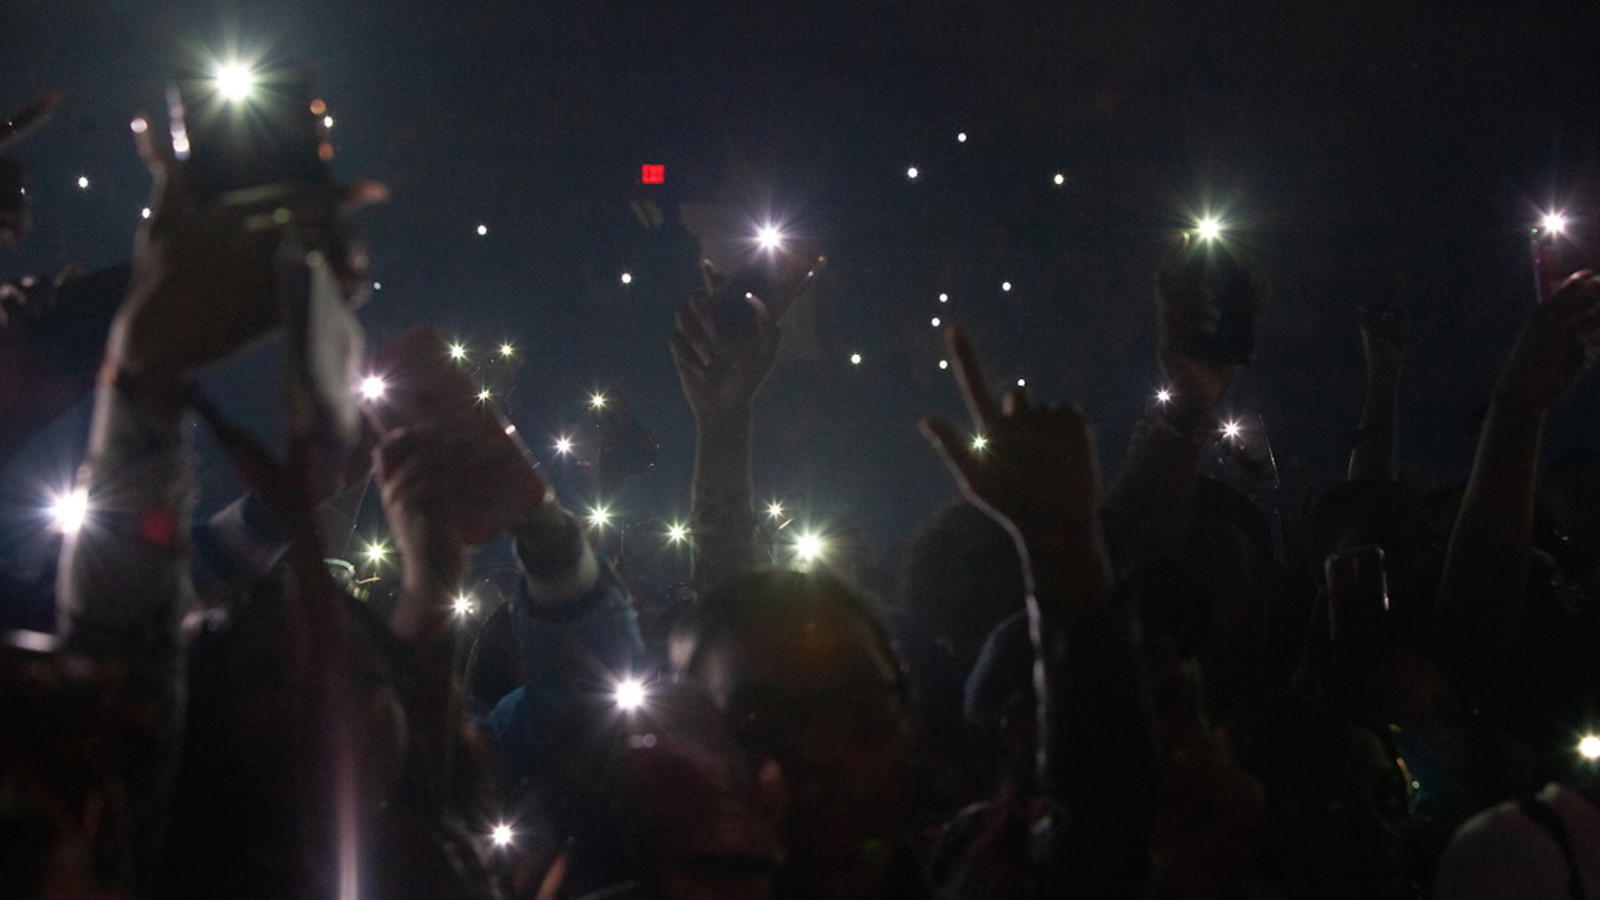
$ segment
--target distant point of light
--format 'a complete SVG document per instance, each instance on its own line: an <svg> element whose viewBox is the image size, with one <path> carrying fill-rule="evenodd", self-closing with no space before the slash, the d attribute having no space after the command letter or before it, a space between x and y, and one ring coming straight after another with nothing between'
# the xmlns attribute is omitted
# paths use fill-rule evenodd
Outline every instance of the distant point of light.
<svg viewBox="0 0 1600 900"><path fill-rule="evenodd" d="M956 137L957 141L961 143L965 143L967 141L968 137L967 133L963 132L959 132Z"/></svg>
<svg viewBox="0 0 1600 900"><path fill-rule="evenodd" d="M481 224L481 223L476 226L476 233L480 236L486 236L488 232L487 224Z"/></svg>
<svg viewBox="0 0 1600 900"><path fill-rule="evenodd" d="M1552 235L1559 235L1563 234L1568 224L1568 218L1561 212L1553 212L1542 215L1540 223L1541 229L1545 232ZM80 179L80 187L83 186Z"/></svg>
<svg viewBox="0 0 1600 900"><path fill-rule="evenodd" d="M980 452L987 450L989 442L987 437L981 434L973 435L970 445L972 450Z"/></svg>
<svg viewBox="0 0 1600 900"><path fill-rule="evenodd" d="M130 128L133 133L142 134L148 130L148 121L142 117L136 117L130 121Z"/></svg>
<svg viewBox="0 0 1600 900"><path fill-rule="evenodd" d="M481 389L475 396L479 402L488 402L492 397L492 391L486 387Z"/></svg>
<svg viewBox="0 0 1600 900"><path fill-rule="evenodd" d="M1020 388L1022 387L1026 387L1026 378L1018 378L1016 381L1016 386Z"/></svg>
<svg viewBox="0 0 1600 900"><path fill-rule="evenodd" d="M1213 216L1204 216L1195 223L1194 234L1200 240L1208 242L1217 240L1222 235L1223 225L1219 219Z"/></svg>
<svg viewBox="0 0 1600 900"><path fill-rule="evenodd" d="M769 223L760 227L756 234L756 241L761 249L771 251L781 248L784 238L783 232L775 226Z"/></svg>
<svg viewBox="0 0 1600 900"><path fill-rule="evenodd" d="M1577 748L1579 755L1587 761L1600 761L1600 736L1590 734L1582 737L1578 743Z"/></svg>
<svg viewBox="0 0 1600 900"><path fill-rule="evenodd" d="M935 316L930 319L930 323L931 327L937 328L941 326L942 322L940 317Z"/></svg>
<svg viewBox="0 0 1600 900"><path fill-rule="evenodd" d="M1230 420L1223 423L1221 427L1221 433L1225 438L1232 439L1238 438L1241 434L1242 428L1239 422Z"/></svg>
<svg viewBox="0 0 1600 900"><path fill-rule="evenodd" d="M517 433L517 427L513 424L507 424L504 429L504 434L511 435Z"/></svg>
<svg viewBox="0 0 1600 900"><path fill-rule="evenodd" d="M849 358L851 365L859 366L862 361L862 354L858 353L852 353Z"/></svg>
<svg viewBox="0 0 1600 900"><path fill-rule="evenodd" d="M920 173L918 168L914 166L907 168L906 173L907 178L913 180L917 179L919 177Z"/></svg>
<svg viewBox="0 0 1600 900"><path fill-rule="evenodd" d="M573 442L571 438L564 436L559 436L554 445L554 449L558 454L565 455L571 454L573 450Z"/></svg>
<svg viewBox="0 0 1600 900"><path fill-rule="evenodd" d="M1157 391L1155 397L1156 401L1161 404L1166 404L1170 402L1172 398L1172 394L1170 390L1164 388Z"/></svg>
<svg viewBox="0 0 1600 900"><path fill-rule="evenodd" d="M459 617L464 618L471 615L474 611L474 605L471 596L465 593L461 593L452 601L452 612Z"/></svg>
<svg viewBox="0 0 1600 900"><path fill-rule="evenodd" d="M515 348L513 344L507 342L499 345L498 352L499 355L504 358L508 358L514 356L515 352Z"/></svg>
<svg viewBox="0 0 1600 900"><path fill-rule="evenodd" d="M938 296L938 302L943 303L948 303L949 297L948 293L940 293Z"/></svg>
<svg viewBox="0 0 1600 900"><path fill-rule="evenodd" d="M376 565L384 562L388 555L389 551L388 547L384 544L380 542L370 542L363 551L363 555L370 564Z"/></svg>
<svg viewBox="0 0 1600 900"><path fill-rule="evenodd" d="M620 280L622 284L627 285L631 284L633 280L631 273L624 271L620 276Z"/></svg>
<svg viewBox="0 0 1600 900"><path fill-rule="evenodd" d="M314 115L323 115L328 110L324 100L318 98L311 101L309 105L310 112Z"/></svg>
<svg viewBox="0 0 1600 900"><path fill-rule="evenodd" d="M602 392L595 392L590 395L588 402L589 408L595 410L600 410L605 408L609 401L608 397Z"/></svg>
<svg viewBox="0 0 1600 900"><path fill-rule="evenodd" d="M613 700L618 709L624 712L634 712L643 707L647 699L645 686L642 681L632 678L627 678L618 682L614 689Z"/></svg>
<svg viewBox="0 0 1600 900"><path fill-rule="evenodd" d="M255 85L255 76L248 66L235 62L218 65L213 74L213 81L218 92L227 100L236 102L248 99Z"/></svg>
<svg viewBox="0 0 1600 900"><path fill-rule="evenodd" d="M588 516L588 520L591 525L596 528L605 528L612 522L613 515L609 508L604 505L594 505L590 510Z"/></svg>
<svg viewBox="0 0 1600 900"><path fill-rule="evenodd" d="M799 534L796 538L794 544L794 555L798 562L805 564L810 564L816 562L824 556L827 548L825 539L820 535L814 532L806 531Z"/></svg>
<svg viewBox="0 0 1600 900"><path fill-rule="evenodd" d="M457 361L461 361L465 359L467 355L466 347L461 342L454 342L449 345L448 352L451 359Z"/></svg>
<svg viewBox="0 0 1600 900"><path fill-rule="evenodd" d="M1010 292L1012 289L1012 283L1008 281L1003 281L1001 285L1001 290L1005 292Z"/></svg>
<svg viewBox="0 0 1600 900"><path fill-rule="evenodd" d="M148 207L143 207L141 210L141 219L146 219L150 218L151 213L151 209Z"/></svg>
<svg viewBox="0 0 1600 900"><path fill-rule="evenodd" d="M1060 186L1064 185L1066 178L1063 173L1056 173L1052 179L1053 184Z"/></svg>
<svg viewBox="0 0 1600 900"><path fill-rule="evenodd" d="M80 175L76 181L78 188L86 190L90 185L90 179L85 175Z"/></svg>
<svg viewBox="0 0 1600 900"><path fill-rule="evenodd" d="M680 544L686 540L689 536L690 532L688 527L682 523L677 522L669 523L666 534L668 541L674 544Z"/></svg>
<svg viewBox="0 0 1600 900"><path fill-rule="evenodd" d="M501 823L493 826L490 835L490 840L495 847L505 847L512 844L515 836L514 831L509 824Z"/></svg>
<svg viewBox="0 0 1600 900"><path fill-rule="evenodd" d="M941 370L947 370L949 366L948 359L940 359L938 363L938 368Z"/></svg>
<svg viewBox="0 0 1600 900"><path fill-rule="evenodd" d="M386 391L386 381L379 375L368 375L361 379L358 390L364 400L375 401L382 399Z"/></svg>
<svg viewBox="0 0 1600 900"><path fill-rule="evenodd" d="M52 528L63 534L70 535L78 533L86 522L89 505L87 491L82 488L75 488L52 498L48 510Z"/></svg>
<svg viewBox="0 0 1600 900"><path fill-rule="evenodd" d="M769 517L776 520L783 517L785 509L781 502L773 501L767 505L767 512Z"/></svg>
<svg viewBox="0 0 1600 900"><path fill-rule="evenodd" d="M381 282L374 281L371 288L375 291L382 291L382 286Z"/></svg>

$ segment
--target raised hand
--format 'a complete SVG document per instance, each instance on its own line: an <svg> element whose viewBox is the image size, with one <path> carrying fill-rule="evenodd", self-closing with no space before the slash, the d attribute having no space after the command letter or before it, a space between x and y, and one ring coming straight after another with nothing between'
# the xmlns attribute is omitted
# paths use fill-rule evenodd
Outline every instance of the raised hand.
<svg viewBox="0 0 1600 900"><path fill-rule="evenodd" d="M1496 390L1496 399L1506 399L1537 412L1547 408L1569 389L1578 376L1594 360L1596 347L1600 345L1600 280L1591 269L1574 273L1562 282L1549 301L1533 309L1500 375Z"/></svg>
<svg viewBox="0 0 1600 900"><path fill-rule="evenodd" d="M1369 384L1391 385L1398 379L1404 356L1405 345L1404 324L1400 308L1400 300L1405 284L1403 276L1396 275L1386 284L1381 301L1373 306L1361 306L1358 317Z"/></svg>
<svg viewBox="0 0 1600 900"><path fill-rule="evenodd" d="M1165 378L1172 387L1175 404L1198 417L1209 417L1237 375L1241 365L1207 359L1195 352L1194 348L1216 334L1223 321L1222 298L1201 267L1192 264L1194 238L1186 232L1175 237L1158 265L1156 283L1159 318L1158 358ZM1245 314L1253 318L1259 315L1269 295L1269 288L1260 274L1247 269L1244 273L1248 280Z"/></svg>
<svg viewBox="0 0 1600 900"><path fill-rule="evenodd" d="M325 249L348 294L355 296L365 284L365 258L340 218L341 213L387 196L383 187L363 182L348 190L309 189L253 205L196 206L187 192L182 166L144 119L134 121L135 142L153 178L152 214L137 234L129 296L114 322L107 350L108 361L127 372L182 376L197 367L228 356L277 325L279 309L272 300L274 254L286 225L297 229L309 245Z"/></svg>
<svg viewBox="0 0 1600 900"><path fill-rule="evenodd" d="M945 333L959 386L973 423L972 436L941 419L927 417L920 426L967 497L1023 542L1060 535L1091 533L1097 520L1098 477L1089 424L1075 405L1036 405L1022 389L1010 390L996 405L968 339L958 326Z"/></svg>
<svg viewBox="0 0 1600 900"><path fill-rule="evenodd" d="M707 286L705 291L695 293L676 313L676 327L670 339L674 362L687 400L698 421L703 423L710 418L748 413L751 402L772 370L781 335L777 316L762 299L749 294L742 300L753 310L753 323L730 316L718 316L716 304L724 301L726 281L709 262L702 263Z"/></svg>

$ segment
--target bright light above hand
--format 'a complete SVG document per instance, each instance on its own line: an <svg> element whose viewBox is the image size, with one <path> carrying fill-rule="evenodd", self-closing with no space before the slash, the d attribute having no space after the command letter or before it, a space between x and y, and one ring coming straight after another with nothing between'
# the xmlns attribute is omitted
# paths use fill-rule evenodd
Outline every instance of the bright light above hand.
<svg viewBox="0 0 1600 900"><path fill-rule="evenodd" d="M760 227L756 235L756 241L761 249L771 251L781 248L784 238L783 232L774 225L768 224Z"/></svg>
<svg viewBox="0 0 1600 900"><path fill-rule="evenodd" d="M148 207L143 207L141 210L141 219L148 219L151 214L151 209Z"/></svg>
<svg viewBox="0 0 1600 900"><path fill-rule="evenodd" d="M859 366L862 361L862 354L858 353L852 353L849 358L851 365Z"/></svg>
<svg viewBox="0 0 1600 900"><path fill-rule="evenodd" d="M1213 216L1206 216L1199 219L1195 224L1194 233L1198 239L1208 242L1217 240L1222 234L1223 226L1220 220Z"/></svg>
<svg viewBox="0 0 1600 900"><path fill-rule="evenodd" d="M932 317L930 321L930 325L935 328L941 327L942 321L940 317Z"/></svg>
<svg viewBox="0 0 1600 900"><path fill-rule="evenodd" d="M1171 401L1172 397L1172 394L1170 390L1164 388L1157 391L1156 396L1157 403L1165 404Z"/></svg>
<svg viewBox="0 0 1600 900"><path fill-rule="evenodd" d="M1064 185L1066 179L1064 174L1060 173L1056 173L1052 179L1053 185L1060 186Z"/></svg>
<svg viewBox="0 0 1600 900"><path fill-rule="evenodd" d="M674 522L669 524L666 535L668 540L674 544L680 544L688 538L690 532L687 526L681 523Z"/></svg>
<svg viewBox="0 0 1600 900"><path fill-rule="evenodd" d="M496 825L491 829L490 839L493 845L497 847L505 847L511 845L514 839L514 832L509 824L501 823Z"/></svg>
<svg viewBox="0 0 1600 900"><path fill-rule="evenodd" d="M1541 216L1541 229L1545 232L1552 235L1559 235L1563 234L1568 224L1567 216L1559 212L1552 212Z"/></svg>
<svg viewBox="0 0 1600 900"><path fill-rule="evenodd" d="M378 375L368 375L361 380L358 390L362 397L368 401L376 401L382 398L386 391L386 381Z"/></svg>
<svg viewBox="0 0 1600 900"><path fill-rule="evenodd" d="M77 180L77 186L81 189L87 189L90 185L90 179L85 175L80 175Z"/></svg>
<svg viewBox="0 0 1600 900"><path fill-rule="evenodd" d="M460 617L466 617L472 614L474 610L474 605L470 595L464 593L457 596L452 603L452 610L454 614Z"/></svg>
<svg viewBox="0 0 1600 900"><path fill-rule="evenodd" d="M957 135L957 141L961 143L965 143L968 138L967 134L964 132L959 132Z"/></svg>
<svg viewBox="0 0 1600 900"><path fill-rule="evenodd" d="M1579 755L1587 761L1600 761L1600 736L1590 734L1582 737L1578 743L1577 748Z"/></svg>
<svg viewBox="0 0 1600 900"><path fill-rule="evenodd" d="M226 100L237 102L248 99L256 83L255 75L246 65L236 62L219 65L214 71L213 80L217 90Z"/></svg>
<svg viewBox="0 0 1600 900"><path fill-rule="evenodd" d="M985 435L979 434L973 437L970 444L972 450L979 452L986 451L988 444L988 440Z"/></svg>
<svg viewBox="0 0 1600 900"><path fill-rule="evenodd" d="M1236 439L1241 435L1242 428L1239 422L1235 421L1228 421L1223 423L1221 430L1223 437L1230 439Z"/></svg>
<svg viewBox="0 0 1600 900"><path fill-rule="evenodd" d="M480 390L476 395L476 399L480 402L488 402L492 396L492 391L486 387Z"/></svg>
<svg viewBox="0 0 1600 900"><path fill-rule="evenodd" d="M89 504L86 489L76 488L62 494L56 495L51 501L48 510L52 526L55 530L63 534L70 535L78 533L86 522Z"/></svg>
<svg viewBox="0 0 1600 900"><path fill-rule="evenodd" d="M453 343L449 345L448 352L451 359L457 361L463 361L466 357L467 351L464 345L460 343Z"/></svg>
<svg viewBox="0 0 1600 900"><path fill-rule="evenodd" d="M941 370L947 370L949 366L948 359L940 359L938 363L938 368Z"/></svg>
<svg viewBox="0 0 1600 900"><path fill-rule="evenodd" d="M767 512L769 517L776 520L783 517L785 511L783 505L777 501L773 501L767 505Z"/></svg>
<svg viewBox="0 0 1600 900"><path fill-rule="evenodd" d="M488 229L486 225L481 223L476 226L476 234L480 236L486 236L488 232Z"/></svg>
<svg viewBox="0 0 1600 900"><path fill-rule="evenodd" d="M1012 283L1008 281L1003 281L1001 285L1001 290L1005 292L1010 292L1012 289Z"/></svg>
<svg viewBox="0 0 1600 900"><path fill-rule="evenodd" d="M596 528L604 528L609 525L613 517L611 512L607 506L603 505L597 505L591 508L588 518L591 525Z"/></svg>
<svg viewBox="0 0 1600 900"><path fill-rule="evenodd" d="M796 539L794 545L794 553L798 562L805 564L810 564L822 558L826 551L826 542L821 536L813 532L802 532Z"/></svg>
<svg viewBox="0 0 1600 900"><path fill-rule="evenodd" d="M913 180L917 179L920 173L917 167L913 166L907 168L906 173L907 178Z"/></svg>
<svg viewBox="0 0 1600 900"><path fill-rule="evenodd" d="M647 694L644 684L638 679L629 678L621 680L614 689L613 698L617 708L625 712L634 712L643 707L647 698Z"/></svg>
<svg viewBox="0 0 1600 900"><path fill-rule="evenodd" d="M499 346L498 351L499 355L504 358L509 358L515 355L515 349L514 345L508 342L504 342Z"/></svg>
<svg viewBox="0 0 1600 900"><path fill-rule="evenodd" d="M573 450L573 442L569 437L563 436L559 436L555 443L554 448L557 453L563 455L569 455Z"/></svg>
<svg viewBox="0 0 1600 900"><path fill-rule="evenodd" d="M373 542L368 544L363 553L368 562L375 565L382 563L387 557L389 551L387 546L379 542Z"/></svg>
<svg viewBox="0 0 1600 900"><path fill-rule="evenodd" d="M940 293L938 296L938 302L942 303L948 303L949 297L948 293Z"/></svg>
<svg viewBox="0 0 1600 900"><path fill-rule="evenodd" d="M633 280L631 273L624 271L620 276L620 280L622 284L627 285L631 284Z"/></svg>
<svg viewBox="0 0 1600 900"><path fill-rule="evenodd" d="M602 392L596 392L590 395L588 406L592 409L597 410L604 409L608 403L608 399Z"/></svg>

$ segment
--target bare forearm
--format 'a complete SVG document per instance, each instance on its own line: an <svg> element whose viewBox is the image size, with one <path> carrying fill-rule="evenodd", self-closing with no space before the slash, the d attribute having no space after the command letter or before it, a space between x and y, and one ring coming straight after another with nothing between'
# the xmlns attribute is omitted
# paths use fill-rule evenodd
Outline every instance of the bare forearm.
<svg viewBox="0 0 1600 900"><path fill-rule="evenodd" d="M756 548L752 481L750 471L750 415L743 413L700 417L697 423L697 443L692 489L691 521L695 550L693 582L698 588L706 588L759 564Z"/></svg>
<svg viewBox="0 0 1600 900"><path fill-rule="evenodd" d="M1353 439L1346 480L1394 480L1396 469L1397 385L1392 379L1370 379L1364 410Z"/></svg>

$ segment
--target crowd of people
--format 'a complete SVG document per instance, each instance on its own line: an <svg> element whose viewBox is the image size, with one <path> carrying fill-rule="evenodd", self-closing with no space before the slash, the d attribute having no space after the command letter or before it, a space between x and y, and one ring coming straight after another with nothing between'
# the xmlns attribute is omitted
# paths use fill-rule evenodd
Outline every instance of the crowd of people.
<svg viewBox="0 0 1600 900"><path fill-rule="evenodd" d="M563 503L487 403L424 396L406 416L360 409L335 353L368 282L365 253L345 217L382 190L299 187L234 205L197 202L173 153L139 121L134 136L156 187L135 241L129 283L93 368L69 369L37 344L38 325L61 312L56 279L17 279L0 287L0 451L9 456L91 389L94 423L76 485L86 502L81 524L65 536L45 609L8 599L0 676L0 895L22 897L1030 898L1034 897L1311 898L1600 897L1600 509L1600 461L1589 451L1542 460L1544 422L1591 360L1600 332L1600 277L1580 270L1531 311L1486 405L1471 472L1451 486L1420 488L1398 478L1396 408L1406 341L1392 297L1362 312L1368 399L1352 433L1348 478L1274 528L1247 489L1264 463L1222 419L1229 389L1249 355L1217 350L1265 313L1268 288L1248 262L1196 234L1177 235L1155 264L1153 354L1161 385L1104 482L1087 419L1074 405L996 389L960 326L947 328L948 355L970 422L921 421L953 498L910 541L905 571L892 579L846 552L776 567L749 471L761 389L777 358L784 309L823 261L811 248L784 247L774 297L741 296L713 265L664 337L696 426L688 586L644 586L614 565L614 546ZM276 333L291 353L288 449L265 449L197 386L197 373ZM326 564L329 535L373 482L399 555L399 578L361 586ZM251 490L204 521L194 521L196 420L225 451ZM478 590L473 628L459 624L475 546L511 544L519 570L502 597ZM447 349L423 333L405 351L420 373L438 370ZM26 235L26 206L11 202L0 236Z"/></svg>

